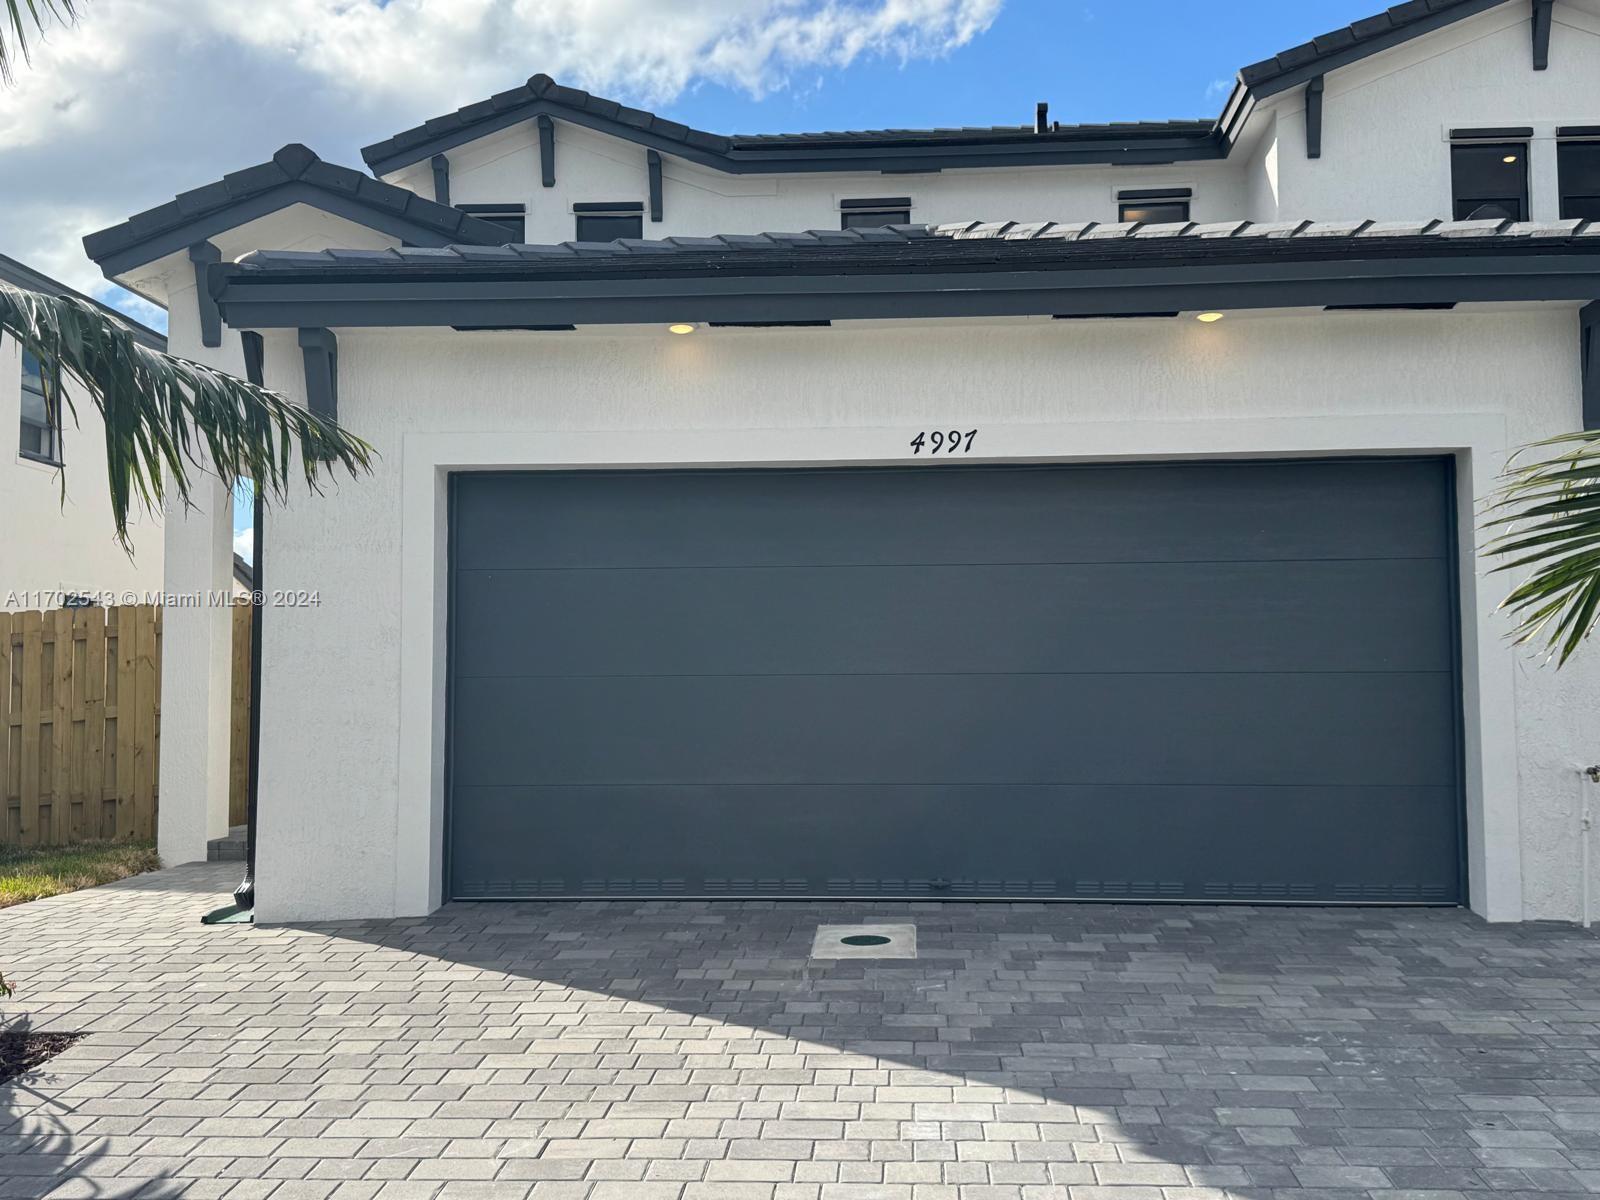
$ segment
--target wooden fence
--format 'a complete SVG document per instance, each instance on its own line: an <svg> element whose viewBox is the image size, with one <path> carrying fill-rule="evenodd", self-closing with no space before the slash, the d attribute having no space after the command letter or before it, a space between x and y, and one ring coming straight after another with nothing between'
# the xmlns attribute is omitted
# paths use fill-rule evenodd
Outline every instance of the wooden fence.
<svg viewBox="0 0 1600 1200"><path fill-rule="evenodd" d="M98 838L153 839L156 830L159 740L161 612L157 606L128 606L0 613L0 843L29 846Z"/></svg>
<svg viewBox="0 0 1600 1200"><path fill-rule="evenodd" d="M251 708L250 673L253 606L241 604L232 610L230 755L229 827L244 825L247 815L249 731Z"/></svg>

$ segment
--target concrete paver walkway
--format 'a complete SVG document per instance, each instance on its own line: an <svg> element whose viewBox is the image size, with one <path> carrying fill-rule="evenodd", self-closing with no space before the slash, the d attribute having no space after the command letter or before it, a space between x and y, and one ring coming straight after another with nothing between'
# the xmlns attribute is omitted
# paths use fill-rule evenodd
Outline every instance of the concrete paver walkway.
<svg viewBox="0 0 1600 1200"><path fill-rule="evenodd" d="M1573 929L1487 927L1465 912L990 904L645 903L454 905L427 919L289 928L201 927L197 919L233 886L237 863L189 866L0 912L0 964L21 990L3 1011L91 1036L0 1096L0 1197L188 1197L275 1200L549 1197L656 1200L1140 1200L1586 1194L1600 1192L1600 939ZM856 920L915 922L920 957L906 962L808 960L815 926Z"/></svg>

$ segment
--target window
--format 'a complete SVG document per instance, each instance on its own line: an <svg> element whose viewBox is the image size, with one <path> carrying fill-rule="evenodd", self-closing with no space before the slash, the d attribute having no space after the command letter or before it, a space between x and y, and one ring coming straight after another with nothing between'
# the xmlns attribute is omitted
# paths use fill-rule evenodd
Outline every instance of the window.
<svg viewBox="0 0 1600 1200"><path fill-rule="evenodd" d="M1189 222L1192 190L1186 187L1142 190L1126 190L1118 192L1118 220L1125 223L1134 222L1157 224Z"/></svg>
<svg viewBox="0 0 1600 1200"><path fill-rule="evenodd" d="M911 201L909 197L887 197L880 198L846 199L840 201L841 219L840 229L869 228L910 224Z"/></svg>
<svg viewBox="0 0 1600 1200"><path fill-rule="evenodd" d="M590 242L608 242L620 239L641 239L643 235L643 204L639 202L617 202L613 203L580 203L573 206L576 223L575 240Z"/></svg>
<svg viewBox="0 0 1600 1200"><path fill-rule="evenodd" d="M25 349L22 354L21 421L20 451L24 457L51 463L60 463L59 410L40 360Z"/></svg>
<svg viewBox="0 0 1600 1200"><path fill-rule="evenodd" d="M1590 140L1563 141L1558 144L1558 162L1560 197L1560 218L1565 219L1600 220L1600 139Z"/></svg>
<svg viewBox="0 0 1600 1200"><path fill-rule="evenodd" d="M520 244L525 241L525 206L518 204L461 204L456 206L462 211L478 219L502 226L508 231L508 243Z"/></svg>
<svg viewBox="0 0 1600 1200"><path fill-rule="evenodd" d="M1453 218L1457 220L1481 219L1526 220L1528 215L1528 196L1527 143L1518 141L1457 141L1451 146Z"/></svg>

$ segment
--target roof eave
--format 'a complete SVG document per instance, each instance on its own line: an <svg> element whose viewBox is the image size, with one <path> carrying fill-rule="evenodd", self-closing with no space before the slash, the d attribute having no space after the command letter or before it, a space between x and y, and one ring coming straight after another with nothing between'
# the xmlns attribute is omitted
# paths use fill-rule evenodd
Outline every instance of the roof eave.
<svg viewBox="0 0 1600 1200"><path fill-rule="evenodd" d="M1011 267L905 270L855 274L831 266L824 271L734 274L727 264L699 274L587 278L525 278L466 270L394 280L378 269L261 271L244 264L218 264L211 284L228 322L237 328L485 326L659 323L673 321L781 322L902 318L1105 315L1214 308L1238 310L1335 305L1590 301L1600 297L1600 255L1575 246L1538 254L1518 245L1512 253L1485 253L1480 247L1400 259L1363 246L1364 257L1271 258L1248 262L1171 262L1018 269Z"/></svg>

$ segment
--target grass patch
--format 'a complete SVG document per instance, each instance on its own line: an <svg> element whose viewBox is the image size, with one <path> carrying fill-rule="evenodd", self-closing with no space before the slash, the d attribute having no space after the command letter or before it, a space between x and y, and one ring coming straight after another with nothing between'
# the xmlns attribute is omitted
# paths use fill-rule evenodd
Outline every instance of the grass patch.
<svg viewBox="0 0 1600 1200"><path fill-rule="evenodd" d="M70 892L111 882L156 869L160 864L153 844L146 842L86 842L60 846L32 848L0 845L0 909L41 898Z"/></svg>

